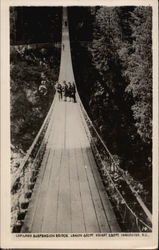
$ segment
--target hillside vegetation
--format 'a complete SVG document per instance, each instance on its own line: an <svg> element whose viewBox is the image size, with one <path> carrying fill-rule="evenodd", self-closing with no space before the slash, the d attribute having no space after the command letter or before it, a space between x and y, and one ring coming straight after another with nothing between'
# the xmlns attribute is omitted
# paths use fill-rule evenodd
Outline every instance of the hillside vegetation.
<svg viewBox="0 0 159 250"><path fill-rule="evenodd" d="M93 7L91 8L75 7L69 9L71 46L72 45L73 64L77 86L86 109L93 122L112 154L116 156L120 162L121 167L131 173L134 178L140 181L141 187L146 188L148 195L145 201L151 210L152 152L152 32L152 12L151 7L118 7L120 8L111 7L107 8L103 7ZM84 45L78 41L85 41Z"/></svg>

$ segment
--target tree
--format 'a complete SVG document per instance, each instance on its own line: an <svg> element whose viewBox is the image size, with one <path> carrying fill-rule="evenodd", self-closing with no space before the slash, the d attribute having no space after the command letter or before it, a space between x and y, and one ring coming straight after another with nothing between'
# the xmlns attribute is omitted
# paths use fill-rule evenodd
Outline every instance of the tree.
<svg viewBox="0 0 159 250"><path fill-rule="evenodd" d="M11 40L12 44L12 45L17 44L40 43L58 42L61 41L61 37L62 17L62 8L60 7L11 7L10 10L10 29L11 37L12 39L14 32L15 34L14 30L16 30L16 36L15 38Z"/></svg>
<svg viewBox="0 0 159 250"><path fill-rule="evenodd" d="M135 21L133 16L136 10L132 5L125 7L103 7L91 8L92 18L93 18L91 30L93 30L92 47L84 47L79 43L72 43L72 59L76 81L81 98L90 117L111 152L119 156L120 162L120 167L127 170L135 179L140 180L149 192L149 207L151 210L151 189L152 185L151 172L152 167L151 156L151 144L146 143L139 134L133 107L137 104L137 100L129 89L130 85L130 70L136 74L136 68L131 68L129 62L133 62L132 56L135 50L134 43L136 39L132 27ZM69 25L71 33L69 34L75 39L77 34L79 40L83 38L82 31L76 34L78 25L84 13L80 14L73 25L74 29L71 28L73 20ZM140 104L147 110L147 106L142 98ZM143 26L141 35L148 30ZM136 57L136 63L143 64L142 59L138 62ZM146 9L142 7L142 16ZM90 19L89 14L84 19ZM151 57L151 44L149 56ZM72 13L70 7L70 17ZM151 20L151 13L149 13L150 17ZM139 24L142 22L139 19ZM148 105L151 108L150 102Z"/></svg>
<svg viewBox="0 0 159 250"><path fill-rule="evenodd" d="M28 149L36 135L45 117L52 102L55 90L54 89L54 83L58 76L58 72L60 56L60 50L55 48L47 49L45 53L45 65L40 63L44 60L44 55L41 50L37 49L32 49L23 51L23 49L17 51L16 49L11 51L11 60L10 76L11 80L10 85L11 113L10 111L11 119L11 141L14 146L16 146L24 151L28 150ZM46 90L45 93L41 92L40 88L42 80L42 72L45 76L46 83L45 86ZM50 59L51 55L54 55L54 59L56 63L50 68Z"/></svg>
<svg viewBox="0 0 159 250"><path fill-rule="evenodd" d="M128 117L124 98L124 93L126 84L122 75L122 66L121 59L119 53L119 48L121 51L122 45L122 30L120 26L120 13L118 8L114 8L110 7L108 8L102 7L96 11L96 15L94 32L94 36L92 48L92 53L93 61L94 65L100 76L99 81L94 84L94 96L92 96L91 104L94 115L98 112L97 119L100 124L97 125L101 128L102 134L111 150L115 151L119 150L118 143L121 139L126 137L125 132L123 128L123 122L125 123ZM98 116L100 113L100 119Z"/></svg>
<svg viewBox="0 0 159 250"><path fill-rule="evenodd" d="M133 47L133 51L128 59L128 65L127 69L125 73L128 78L129 78L130 82L126 89L126 92L132 94L134 101L134 105L132 105L132 109L134 117L136 124L137 130L143 141L147 143L151 143L152 137L152 11L151 7L137 7L132 13L132 23L131 25L132 29Z"/></svg>
<svg viewBox="0 0 159 250"><path fill-rule="evenodd" d="M16 41L16 26L17 16L17 12L15 8L14 7L10 7L10 43L11 45L15 43Z"/></svg>

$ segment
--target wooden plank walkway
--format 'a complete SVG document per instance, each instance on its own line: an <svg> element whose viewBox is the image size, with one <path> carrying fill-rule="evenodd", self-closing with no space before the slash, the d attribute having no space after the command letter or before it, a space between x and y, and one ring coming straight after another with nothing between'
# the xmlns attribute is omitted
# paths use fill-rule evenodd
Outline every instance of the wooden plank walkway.
<svg viewBox="0 0 159 250"><path fill-rule="evenodd" d="M110 203L99 174L97 168L82 122L79 111L79 107L77 103L67 102L60 102L56 101L54 119L51 125L51 129L46 150L41 166L39 174L25 220L23 225L22 232L35 232L52 233L63 232L67 233L76 232L119 232L120 230Z"/></svg>
<svg viewBox="0 0 159 250"><path fill-rule="evenodd" d="M21 232L42 233L50 233L105 232L120 232L120 229L100 177L90 146L82 121L78 103L66 102L62 101L60 102L56 100L52 116L47 133L48 138L45 152L29 206ZM68 27L64 25L66 20L68 24L66 8L64 8L63 15L63 21L62 44L64 44L64 50L62 47L60 73L59 77L60 81L74 81L74 78L71 59L70 46Z"/></svg>

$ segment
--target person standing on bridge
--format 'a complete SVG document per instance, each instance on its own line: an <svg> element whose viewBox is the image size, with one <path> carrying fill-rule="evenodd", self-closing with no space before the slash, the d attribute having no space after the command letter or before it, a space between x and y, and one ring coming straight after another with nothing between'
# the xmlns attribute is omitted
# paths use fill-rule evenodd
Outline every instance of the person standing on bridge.
<svg viewBox="0 0 159 250"><path fill-rule="evenodd" d="M72 82L72 96L75 104L76 100L76 89L75 84L76 83Z"/></svg>
<svg viewBox="0 0 159 250"><path fill-rule="evenodd" d="M62 90L64 98L64 101L67 101L68 91L68 87L66 81L63 81L63 86Z"/></svg>
<svg viewBox="0 0 159 250"><path fill-rule="evenodd" d="M65 47L64 43L63 42L63 51Z"/></svg>
<svg viewBox="0 0 159 250"><path fill-rule="evenodd" d="M62 99L62 87L60 83L58 81L55 86L55 88L57 92L59 101L63 100Z"/></svg>
<svg viewBox="0 0 159 250"><path fill-rule="evenodd" d="M71 101L72 97L72 86L71 82L68 82L68 93L69 101Z"/></svg>

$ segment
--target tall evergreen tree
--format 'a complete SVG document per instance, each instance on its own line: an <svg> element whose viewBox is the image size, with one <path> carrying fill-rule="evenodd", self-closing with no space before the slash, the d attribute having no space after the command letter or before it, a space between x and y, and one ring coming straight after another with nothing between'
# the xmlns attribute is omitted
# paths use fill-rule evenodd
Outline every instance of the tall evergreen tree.
<svg viewBox="0 0 159 250"><path fill-rule="evenodd" d="M126 137L125 133L123 129L123 121L125 124L127 118L125 114L126 105L123 97L125 89L125 82L122 75L122 65L120 56L119 52L122 48L122 30L120 24L120 17L118 8L109 8L101 7L96 13L95 27L94 34L94 38L93 42L92 49L93 62L100 75L100 79L94 86L95 98L92 97L91 103L94 113L97 113L98 108L98 115L101 116L97 118L100 125L101 131L107 142L109 147L116 153L119 148L117 145L121 139Z"/></svg>
<svg viewBox="0 0 159 250"><path fill-rule="evenodd" d="M134 100L134 104L132 107L133 112L136 123L137 130L141 137L144 142L151 143L152 131L152 11L151 7L137 7L132 13L132 26L131 24L132 29L133 45L133 51L128 59L128 67L126 73L131 83L127 86L126 91L132 94Z"/></svg>

